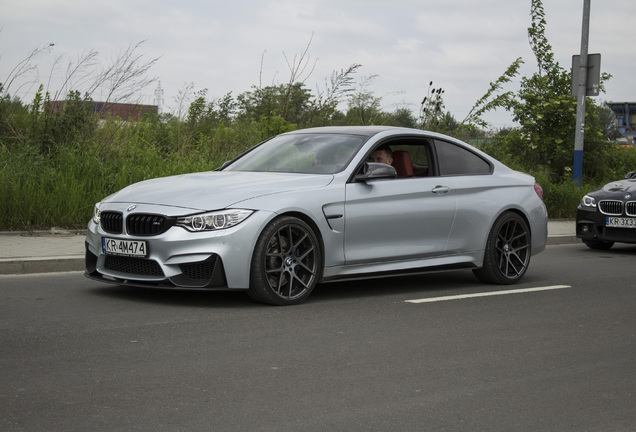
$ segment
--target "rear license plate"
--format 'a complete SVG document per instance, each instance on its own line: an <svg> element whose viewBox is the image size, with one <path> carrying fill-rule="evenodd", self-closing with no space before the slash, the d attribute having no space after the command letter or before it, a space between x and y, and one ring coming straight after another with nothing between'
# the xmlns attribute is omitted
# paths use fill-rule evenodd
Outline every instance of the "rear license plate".
<svg viewBox="0 0 636 432"><path fill-rule="evenodd" d="M623 228L636 228L636 218L628 218L610 217L606 217L606 227Z"/></svg>
<svg viewBox="0 0 636 432"><path fill-rule="evenodd" d="M148 253L146 241L127 240L108 238L103 237L102 240L103 252L107 254L111 254L129 256L146 257Z"/></svg>

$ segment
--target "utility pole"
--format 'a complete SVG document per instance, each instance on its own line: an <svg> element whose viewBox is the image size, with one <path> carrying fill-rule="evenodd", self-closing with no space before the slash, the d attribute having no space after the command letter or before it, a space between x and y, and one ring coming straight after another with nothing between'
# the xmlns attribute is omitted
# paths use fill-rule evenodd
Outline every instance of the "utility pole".
<svg viewBox="0 0 636 432"><path fill-rule="evenodd" d="M574 154L573 175L573 179L577 186L581 188L582 178L583 155L584 143L585 113L586 109L587 82L588 64L588 48L589 36L590 6L591 0L584 0L582 30L580 57L578 80L577 105Z"/></svg>

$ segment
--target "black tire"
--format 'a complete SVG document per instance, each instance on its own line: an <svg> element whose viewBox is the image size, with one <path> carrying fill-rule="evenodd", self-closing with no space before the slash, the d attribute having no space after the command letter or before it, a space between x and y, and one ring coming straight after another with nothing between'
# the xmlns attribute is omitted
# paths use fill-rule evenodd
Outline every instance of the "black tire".
<svg viewBox="0 0 636 432"><path fill-rule="evenodd" d="M320 244L314 232L309 225L296 217L284 216L276 219L266 226L257 240L251 263L249 295L252 300L262 303L277 305L291 305L300 303L306 299L319 281L322 269L322 257Z"/></svg>
<svg viewBox="0 0 636 432"><path fill-rule="evenodd" d="M482 268L473 270L476 277L482 282L502 285L513 284L519 281L527 270L530 261L531 251L531 235L528 225L522 217L512 212L508 212L501 215L495 222L491 230L487 241L483 264Z"/></svg>
<svg viewBox="0 0 636 432"><path fill-rule="evenodd" d="M581 241L589 248L595 250L607 250L611 248L614 244L614 242L608 241L604 241L596 239L586 239Z"/></svg>

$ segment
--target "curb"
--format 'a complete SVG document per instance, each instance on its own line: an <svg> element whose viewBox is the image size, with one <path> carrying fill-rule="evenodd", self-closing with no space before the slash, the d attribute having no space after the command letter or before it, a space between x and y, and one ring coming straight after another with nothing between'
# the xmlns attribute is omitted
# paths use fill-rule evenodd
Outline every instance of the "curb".
<svg viewBox="0 0 636 432"><path fill-rule="evenodd" d="M576 244L582 244L582 241L574 235L557 235L548 237L547 242L547 246L555 245Z"/></svg>
<svg viewBox="0 0 636 432"><path fill-rule="evenodd" d="M33 258L11 259L4 259L0 260L0 275L16 275L42 273L71 272L76 271L84 271L85 267L84 258L83 254L61 258Z"/></svg>
<svg viewBox="0 0 636 432"><path fill-rule="evenodd" d="M0 231L0 236L17 236L28 237L51 236L57 236L61 237L70 236L80 235L85 236L88 230L84 229L71 229L55 228L55 227L48 230L19 231Z"/></svg>

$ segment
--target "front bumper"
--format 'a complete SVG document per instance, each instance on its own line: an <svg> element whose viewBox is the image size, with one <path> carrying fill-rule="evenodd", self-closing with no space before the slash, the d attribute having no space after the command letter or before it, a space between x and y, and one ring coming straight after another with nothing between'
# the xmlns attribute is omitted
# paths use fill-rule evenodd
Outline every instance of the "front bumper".
<svg viewBox="0 0 636 432"><path fill-rule="evenodd" d="M251 259L255 243L264 225L268 222L270 215L266 212L254 212L250 217L237 226L224 230L205 232L190 232L180 227L174 226L161 234L154 236L133 236L126 234L109 234L91 220L89 224L86 237L85 274L88 278L109 283L158 288L215 289L247 289L249 285ZM142 240L147 242L148 252L146 257L123 256L103 253L102 237L132 240Z"/></svg>
<svg viewBox="0 0 636 432"><path fill-rule="evenodd" d="M157 261L151 259L101 254L101 272L97 270L100 258L92 253L87 241L85 259L86 267L85 276L91 279L113 284L160 288L217 289L228 289L223 262L218 255L212 254L208 259L198 262L189 262L177 265L181 273L168 278Z"/></svg>
<svg viewBox="0 0 636 432"><path fill-rule="evenodd" d="M576 237L585 240L597 240L607 242L632 243L636 243L636 229L630 228L614 228L606 226L606 220L607 216L597 211L586 210L579 207L576 214Z"/></svg>

